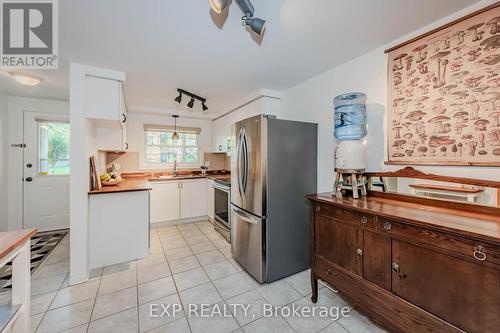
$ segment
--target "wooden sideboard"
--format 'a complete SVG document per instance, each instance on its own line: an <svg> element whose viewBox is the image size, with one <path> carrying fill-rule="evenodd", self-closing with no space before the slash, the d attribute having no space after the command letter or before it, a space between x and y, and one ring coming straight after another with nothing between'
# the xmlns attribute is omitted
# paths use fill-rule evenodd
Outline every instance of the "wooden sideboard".
<svg viewBox="0 0 500 333"><path fill-rule="evenodd" d="M312 258L311 281L313 289L312 301L317 302L318 279L325 281L337 289L357 308L382 326L393 332L499 332L500 324L500 208L464 203L459 203L385 193L370 192L369 196L359 199L345 198L328 194L311 195L307 197L311 202L311 246Z"/></svg>

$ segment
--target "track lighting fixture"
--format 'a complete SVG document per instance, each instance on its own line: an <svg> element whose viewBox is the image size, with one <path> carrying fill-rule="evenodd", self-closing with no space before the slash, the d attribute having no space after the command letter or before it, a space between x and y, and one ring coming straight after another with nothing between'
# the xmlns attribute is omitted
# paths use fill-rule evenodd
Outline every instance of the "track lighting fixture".
<svg viewBox="0 0 500 333"><path fill-rule="evenodd" d="M178 89L176 90L180 93L179 94L175 99L176 103L181 103L183 94L184 95L186 95L191 98L187 105L189 108L193 108L195 101L195 100L199 100L202 104L202 108L204 112L208 110L208 108L205 103L206 103L206 99L204 98L182 89Z"/></svg>
<svg viewBox="0 0 500 333"><path fill-rule="evenodd" d="M179 96L176 97L175 100L177 103L181 103L182 99L182 94L183 93L179 92Z"/></svg>
<svg viewBox="0 0 500 333"><path fill-rule="evenodd" d="M242 18L243 24L245 26L249 26L252 31L260 35L264 32L265 26L266 21L262 19L254 17L254 13L255 11L253 6L249 0L234 0L244 15ZM229 6L230 0L208 0L209 4L214 11L219 14L223 12L225 8Z"/></svg>

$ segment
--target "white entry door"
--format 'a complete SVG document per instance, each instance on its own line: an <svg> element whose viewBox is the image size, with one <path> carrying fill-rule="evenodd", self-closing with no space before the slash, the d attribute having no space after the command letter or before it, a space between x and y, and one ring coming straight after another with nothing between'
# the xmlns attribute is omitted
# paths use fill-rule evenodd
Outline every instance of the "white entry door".
<svg viewBox="0 0 500 333"><path fill-rule="evenodd" d="M36 228L41 231L69 228L69 197L70 145L69 137L70 133L69 119L68 115L49 113L24 111L24 142L26 146L24 150L24 162L23 191L24 195L23 210L23 228Z"/></svg>

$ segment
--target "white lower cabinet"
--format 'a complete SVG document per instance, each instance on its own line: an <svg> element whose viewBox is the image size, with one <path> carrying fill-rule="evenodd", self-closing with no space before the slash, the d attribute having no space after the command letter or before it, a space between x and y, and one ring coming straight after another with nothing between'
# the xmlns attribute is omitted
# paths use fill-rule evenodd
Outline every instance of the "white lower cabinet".
<svg viewBox="0 0 500 333"><path fill-rule="evenodd" d="M180 213L179 209L180 205L179 188L179 181L167 181L163 182L151 182L151 223L163 222L167 221L178 220L180 217Z"/></svg>
<svg viewBox="0 0 500 333"><path fill-rule="evenodd" d="M89 238L88 242L89 256L89 264L91 269L97 268L130 261L146 257L148 255L149 239L150 218L149 214L150 200L150 195L149 191L134 191L130 192L125 192L94 194L90 195L89 200Z"/></svg>
<svg viewBox="0 0 500 333"><path fill-rule="evenodd" d="M207 214L210 220L213 222L215 217L214 202L215 198L214 197L214 190L213 185L214 181L211 179L207 179Z"/></svg>
<svg viewBox="0 0 500 333"><path fill-rule="evenodd" d="M172 181L159 181L151 182L152 187L151 196L151 223L156 223L207 216L207 209L206 178L201 179L176 180Z"/></svg>
<svg viewBox="0 0 500 333"><path fill-rule="evenodd" d="M180 183L180 205L181 219L191 218L203 216L207 215L206 208L206 179L197 179L193 180L182 180Z"/></svg>

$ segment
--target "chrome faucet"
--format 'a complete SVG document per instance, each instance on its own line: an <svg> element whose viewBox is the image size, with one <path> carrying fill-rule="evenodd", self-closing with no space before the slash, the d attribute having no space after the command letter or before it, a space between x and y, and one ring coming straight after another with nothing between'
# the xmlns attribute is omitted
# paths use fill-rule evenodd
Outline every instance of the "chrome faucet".
<svg viewBox="0 0 500 333"><path fill-rule="evenodd" d="M177 176L177 161L175 158L174 162L173 175L176 176Z"/></svg>

